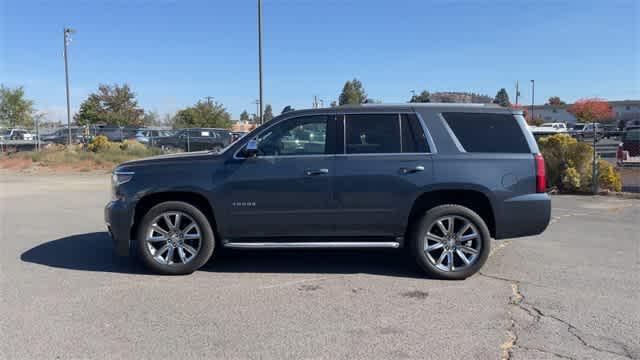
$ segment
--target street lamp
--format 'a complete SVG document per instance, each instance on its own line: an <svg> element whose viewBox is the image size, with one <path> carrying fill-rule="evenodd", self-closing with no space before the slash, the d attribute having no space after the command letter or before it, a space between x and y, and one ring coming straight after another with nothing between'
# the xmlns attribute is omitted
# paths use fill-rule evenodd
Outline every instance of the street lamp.
<svg viewBox="0 0 640 360"><path fill-rule="evenodd" d="M71 146L71 129L70 122L71 124L70 105L70 91L69 86L68 63L68 53L67 49L68 45L71 41L71 34L76 32L75 30L70 28L65 27L63 30L64 42L64 59L65 71L66 93L67 116L68 136L68 145Z"/></svg>
<svg viewBox="0 0 640 360"><path fill-rule="evenodd" d="M531 120L533 124L534 118L534 104L535 86L535 80L531 80L530 79L532 88L531 93L532 91L531 100Z"/></svg>
<svg viewBox="0 0 640 360"><path fill-rule="evenodd" d="M259 112L258 116L260 125L262 125L263 121L263 86L262 63L262 0L258 0L258 44L259 78Z"/></svg>

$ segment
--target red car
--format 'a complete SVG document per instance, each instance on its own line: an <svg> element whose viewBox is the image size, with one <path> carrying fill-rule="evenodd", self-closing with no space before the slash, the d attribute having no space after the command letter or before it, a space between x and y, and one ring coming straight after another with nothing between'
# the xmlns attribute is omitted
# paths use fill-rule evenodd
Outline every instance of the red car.
<svg viewBox="0 0 640 360"><path fill-rule="evenodd" d="M621 142L618 147L617 154L617 162L620 164L631 162L640 162L640 127L629 127L631 128L626 128L621 138Z"/></svg>

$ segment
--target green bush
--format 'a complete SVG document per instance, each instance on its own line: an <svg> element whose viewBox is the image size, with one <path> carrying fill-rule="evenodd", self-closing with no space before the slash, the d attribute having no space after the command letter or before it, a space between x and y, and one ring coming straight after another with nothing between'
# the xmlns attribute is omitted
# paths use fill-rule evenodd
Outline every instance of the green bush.
<svg viewBox="0 0 640 360"><path fill-rule="evenodd" d="M572 167L568 167L562 176L562 184L563 188L568 189L579 189L580 187L580 175L576 169Z"/></svg>
<svg viewBox="0 0 640 360"><path fill-rule="evenodd" d="M100 135L91 140L91 141L88 146L88 150L94 152L98 153L99 152L103 152L111 148L112 147L112 143L110 142L106 136Z"/></svg>
<svg viewBox="0 0 640 360"><path fill-rule="evenodd" d="M601 189L604 189L621 192L622 186L620 175L611 164L604 160L599 160L599 177L599 185Z"/></svg>
<svg viewBox="0 0 640 360"><path fill-rule="evenodd" d="M592 175L593 147L583 142L579 142L575 139L565 134L560 134L556 135L543 137L538 140L539 148L545 159L547 179L549 187L556 187L565 192L586 192L591 191L592 185ZM599 174L600 188L615 191L620 191L621 187L620 177L612 165L603 160L599 160Z"/></svg>

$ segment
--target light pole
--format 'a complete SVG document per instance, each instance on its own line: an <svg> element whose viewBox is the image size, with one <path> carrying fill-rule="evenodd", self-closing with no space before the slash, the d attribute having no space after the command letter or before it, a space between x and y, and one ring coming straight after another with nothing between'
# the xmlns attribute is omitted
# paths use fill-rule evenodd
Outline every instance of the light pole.
<svg viewBox="0 0 640 360"><path fill-rule="evenodd" d="M68 44L71 40L70 35L76 31L70 28L63 28L64 46L64 59L65 71L66 93L67 119L68 133L68 145L71 146L71 129L70 125L71 121L70 108L70 91L69 86L68 63L68 53L67 48Z"/></svg>
<svg viewBox="0 0 640 360"><path fill-rule="evenodd" d="M413 90L410 90L410 91L412 95L410 102L415 98L415 90L411 89Z"/></svg>
<svg viewBox="0 0 640 360"><path fill-rule="evenodd" d="M532 88L531 93L532 91L531 100L531 120L533 124L534 118L534 104L535 86L535 80L531 80L531 84Z"/></svg>
<svg viewBox="0 0 640 360"><path fill-rule="evenodd" d="M262 0L258 0L258 40L259 74L259 111L258 115L260 126L263 122L263 85L262 62Z"/></svg>

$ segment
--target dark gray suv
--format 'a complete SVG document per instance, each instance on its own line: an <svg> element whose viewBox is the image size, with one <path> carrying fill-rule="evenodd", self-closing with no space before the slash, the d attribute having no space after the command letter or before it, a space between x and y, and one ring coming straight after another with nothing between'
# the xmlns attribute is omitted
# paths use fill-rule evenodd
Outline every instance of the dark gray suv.
<svg viewBox="0 0 640 360"><path fill-rule="evenodd" d="M540 234L547 226L550 218L550 198L546 193L544 161L521 114L500 107L465 104L408 104L404 105L368 105L296 111L281 115L221 151L169 155L124 163L113 172L113 200L105 208L105 219L119 254L126 255L133 246L146 265L156 272L164 274L187 274L204 265L219 247L240 249L379 248L409 248L420 266L430 275L446 279L463 279L478 271L490 253L490 238L501 239Z"/></svg>

